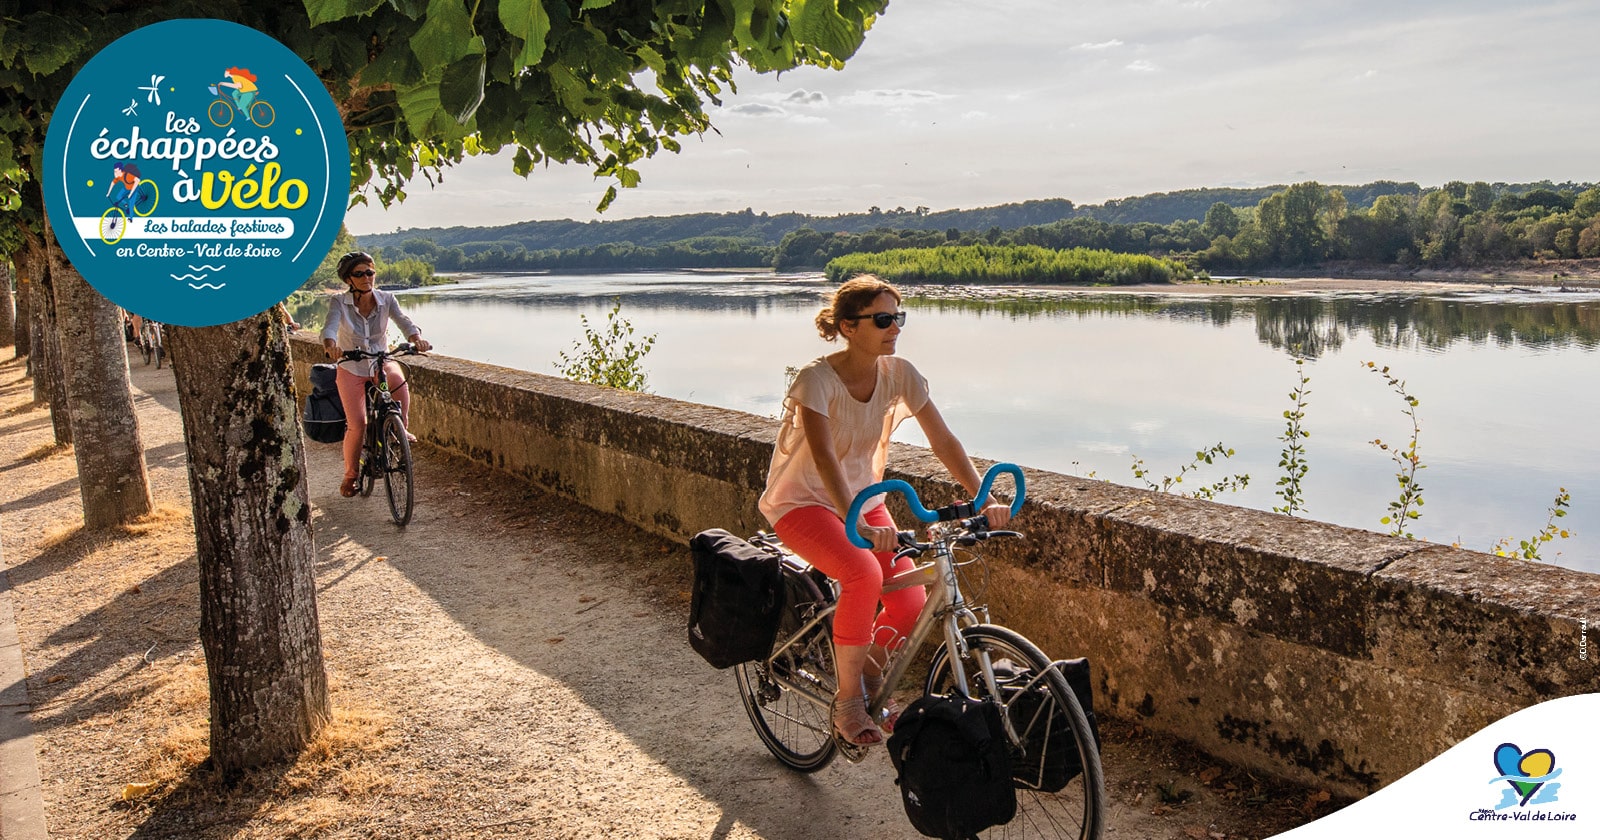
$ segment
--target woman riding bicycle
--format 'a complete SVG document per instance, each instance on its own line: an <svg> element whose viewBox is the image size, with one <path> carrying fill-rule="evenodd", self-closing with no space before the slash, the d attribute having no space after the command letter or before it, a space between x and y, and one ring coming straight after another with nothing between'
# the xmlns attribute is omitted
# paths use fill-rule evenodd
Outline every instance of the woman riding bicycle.
<svg viewBox="0 0 1600 840"><path fill-rule="evenodd" d="M935 455L969 494L977 494L982 481L966 452L928 396L927 382L910 363L893 355L906 314L898 308L902 297L893 286L871 275L862 275L845 282L814 320L822 338L831 342L843 336L845 348L812 361L800 370L784 401L784 414L760 507L785 545L841 585L833 628L838 691L833 703L832 724L845 741L858 745L876 744L884 737L866 710L866 696L882 686L881 663L912 627L927 597L923 589L912 587L883 595L883 579L909 567L909 559L892 568L897 541L895 525L881 499L865 506L860 531L874 545L871 551L850 544L843 518L857 492L882 479L891 435L904 418L916 417ZM982 511L994 528L1003 528L1011 518L1008 507L985 499Z"/></svg>
<svg viewBox="0 0 1600 840"><path fill-rule="evenodd" d="M381 351L387 347L388 322L392 319L417 349L424 352L432 348L413 321L402 312L393 294L376 288L373 256L357 250L342 256L337 265L337 275L348 284L349 291L332 298L326 325L321 334L327 355L338 362L336 381L347 424L343 445L344 475L340 488L341 496L350 497L357 493L358 461L366 425L366 383L375 377L375 360L342 360L342 353L347 350ZM400 401L403 420L408 420L409 396L403 368L391 360L383 368L390 390Z"/></svg>

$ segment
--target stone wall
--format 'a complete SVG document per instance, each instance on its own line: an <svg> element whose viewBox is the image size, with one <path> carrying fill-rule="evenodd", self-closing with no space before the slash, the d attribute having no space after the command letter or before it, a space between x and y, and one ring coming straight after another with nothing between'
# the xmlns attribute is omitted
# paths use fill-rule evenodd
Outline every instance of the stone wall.
<svg viewBox="0 0 1600 840"><path fill-rule="evenodd" d="M1392 782L1474 731L1513 711L1550 698L1600 690L1600 668L1578 656L1584 619L1600 604L1600 576L1267 513L1028 469L1028 504L1017 524L1027 540L990 548L988 594L995 620L1017 628L1054 656L1089 656L1095 668L1096 710L1179 736L1228 761L1357 797ZM412 360L412 431L425 441L679 540L710 526L746 533L767 527L756 507L776 429L773 419L643 394L612 391L531 373L442 357ZM908 480L930 504L956 499L960 491L928 450L895 444L889 477ZM299 387L321 347L301 337L294 342Z"/></svg>

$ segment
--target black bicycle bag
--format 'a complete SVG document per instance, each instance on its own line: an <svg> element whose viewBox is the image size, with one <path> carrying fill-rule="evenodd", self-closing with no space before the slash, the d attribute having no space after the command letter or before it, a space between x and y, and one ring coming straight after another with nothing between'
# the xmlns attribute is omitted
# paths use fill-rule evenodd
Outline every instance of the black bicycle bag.
<svg viewBox="0 0 1600 840"><path fill-rule="evenodd" d="M689 645L709 663L718 669L767 657L772 649L786 599L779 554L754 545L720 528L699 532L690 542L694 569L688 629Z"/></svg>
<svg viewBox="0 0 1600 840"><path fill-rule="evenodd" d="M906 812L913 826L923 835L948 840L965 840L990 827L1010 822L1015 817L1016 803L1008 746L998 706L991 701L978 701L958 694L926 695L911 703L901 714L887 745Z"/></svg>
<svg viewBox="0 0 1600 840"><path fill-rule="evenodd" d="M312 390L306 399L303 421L306 436L314 441L322 443L337 443L343 440L346 430L346 418L337 390L336 380L337 370L336 365L324 363L313 365L310 375Z"/></svg>
<svg viewBox="0 0 1600 840"><path fill-rule="evenodd" d="M1078 754L1077 741L1067 717L1067 710L1050 703L1051 712L1047 714L1048 688L1046 680L1035 680L1035 671L1003 658L992 664L998 687L1010 710L1009 716L1018 729L1023 742L1011 752L1013 780L1016 787L1052 793L1059 791L1082 772L1082 763ZM1060 669L1086 717L1094 740L1093 749L1099 751L1100 745L1097 722L1092 707L1092 690L1089 661L1085 658L1062 661Z"/></svg>

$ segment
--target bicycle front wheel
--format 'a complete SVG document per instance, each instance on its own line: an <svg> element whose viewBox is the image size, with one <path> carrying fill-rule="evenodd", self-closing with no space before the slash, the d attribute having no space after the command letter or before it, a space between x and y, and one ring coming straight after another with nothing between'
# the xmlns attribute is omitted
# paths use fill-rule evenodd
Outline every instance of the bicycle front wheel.
<svg viewBox="0 0 1600 840"><path fill-rule="evenodd" d="M775 647L783 650L767 660L739 664L734 667L740 698L761 741L784 764L800 772L812 773L828 765L838 752L827 707L814 702L812 697L832 699L836 680L832 653L831 621L822 621L792 645L784 645L808 619L807 605L825 606L823 595L810 575L785 566L784 575L789 597L783 613Z"/></svg>
<svg viewBox="0 0 1600 840"><path fill-rule="evenodd" d="M119 208L114 206L106 210L100 218L99 234L101 241L109 245L115 245L126 235L127 215Z"/></svg>
<svg viewBox="0 0 1600 840"><path fill-rule="evenodd" d="M984 838L1074 838L1090 840L1101 836L1105 805L1104 782L1099 750L1084 711L1065 678L1030 640L1007 628L993 625L977 625L961 630L970 654L962 661L970 697L996 700L1014 733L1011 752L1018 809L1012 822L983 831ZM946 693L954 688L949 647L943 644L934 654L927 683L928 693ZM991 691L983 675L985 663L997 674L997 691ZM1058 729L1065 725L1072 738L1064 738ZM1043 783L1045 776L1071 777Z"/></svg>
<svg viewBox="0 0 1600 840"><path fill-rule="evenodd" d="M413 511L413 467L409 442L402 420L398 414L390 414L385 419L382 436L384 453L383 468L386 493L392 516L397 525L404 526L409 522Z"/></svg>

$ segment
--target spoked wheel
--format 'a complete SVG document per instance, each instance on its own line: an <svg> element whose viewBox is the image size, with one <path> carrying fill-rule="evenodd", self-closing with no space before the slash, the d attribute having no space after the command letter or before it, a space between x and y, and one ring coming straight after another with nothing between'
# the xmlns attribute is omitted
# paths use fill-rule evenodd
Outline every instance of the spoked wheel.
<svg viewBox="0 0 1600 840"><path fill-rule="evenodd" d="M126 213L118 207L110 207L100 217L99 233L101 241L109 245L118 244L126 233L127 223Z"/></svg>
<svg viewBox="0 0 1600 840"><path fill-rule="evenodd" d="M828 765L837 753L828 708L805 695L831 700L834 694L835 678L831 638L831 621L824 621L812 629L805 637L770 660L738 664L734 669L741 700L762 743L785 765L802 772L812 773ZM784 572L790 602L784 610L776 645L780 647L802 626L807 604L824 604L822 593L806 573L798 573L786 566Z"/></svg>
<svg viewBox="0 0 1600 840"><path fill-rule="evenodd" d="M397 525L404 526L409 522L413 511L413 467L409 442L401 418L396 414L390 414L385 419L381 437L383 454L382 459L385 488L392 516Z"/></svg>
<svg viewBox="0 0 1600 840"><path fill-rule="evenodd" d="M1017 806L1016 817L1009 823L982 832L984 838L1099 838L1104 818L1104 786L1100 756L1086 716L1066 680L1034 644L1010 629L991 625L980 625L962 629L970 654L962 663L971 697L996 699L1016 736L1011 751ZM941 646L932 659L928 681L929 693L945 693L954 687L947 646ZM984 659L996 673L1000 697L993 697L982 675ZM1070 740L1060 732L1063 726L1071 734Z"/></svg>
<svg viewBox="0 0 1600 840"><path fill-rule="evenodd" d="M383 444L381 436L373 433L373 418L368 416L368 429L365 433L366 441L359 457L358 478L358 492L363 497L369 497L374 490L381 467L383 455Z"/></svg>

